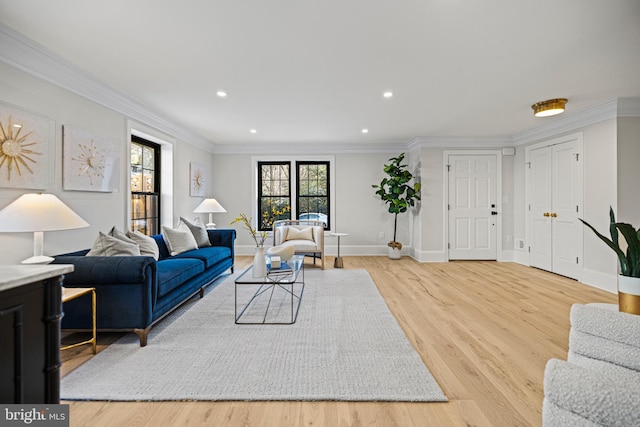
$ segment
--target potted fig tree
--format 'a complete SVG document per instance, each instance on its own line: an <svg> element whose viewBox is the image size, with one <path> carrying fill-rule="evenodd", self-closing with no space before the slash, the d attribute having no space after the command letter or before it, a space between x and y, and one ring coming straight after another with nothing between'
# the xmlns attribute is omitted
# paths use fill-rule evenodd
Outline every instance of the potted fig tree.
<svg viewBox="0 0 640 427"><path fill-rule="evenodd" d="M635 314L640 314L640 229L635 229L632 225L627 223L617 222L612 208L610 206L610 221L609 232L611 237L610 239L598 232L595 228L585 221L580 219L589 228L616 253L620 266L620 274L618 277L618 291L619 311ZM626 252L622 250L619 245L619 233L622 234L627 244Z"/></svg>
<svg viewBox="0 0 640 427"><path fill-rule="evenodd" d="M420 192L421 184L418 182L410 182L413 178L413 174L408 170L408 166L402 163L406 153L401 153L400 155L389 159L389 165L385 164L383 169L387 176L377 185L371 185L376 190L375 194L379 196L384 203L388 205L388 212L394 215L394 223L393 240L388 243L389 251L389 257L392 259L399 259L401 255L402 244L396 240L397 226L397 218L399 214L407 212L410 207L414 207L416 200L420 200Z"/></svg>

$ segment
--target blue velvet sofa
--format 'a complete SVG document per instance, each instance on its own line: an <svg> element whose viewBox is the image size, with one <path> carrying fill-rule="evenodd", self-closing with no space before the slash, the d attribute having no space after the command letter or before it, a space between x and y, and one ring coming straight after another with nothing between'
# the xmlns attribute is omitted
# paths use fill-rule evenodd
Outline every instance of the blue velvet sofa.
<svg viewBox="0 0 640 427"><path fill-rule="evenodd" d="M97 296L97 331L133 331L139 336L140 346L145 346L151 327L176 308L198 293L203 298L205 287L229 269L233 272L234 262L234 242L236 234L234 229L206 230L212 245L171 256L162 235L152 236L159 248L159 257L157 261L152 256L85 256L89 249L56 256L53 263L74 265L74 272L64 276L64 287L95 287ZM89 300L78 298L64 304L63 329L76 330L91 330Z"/></svg>

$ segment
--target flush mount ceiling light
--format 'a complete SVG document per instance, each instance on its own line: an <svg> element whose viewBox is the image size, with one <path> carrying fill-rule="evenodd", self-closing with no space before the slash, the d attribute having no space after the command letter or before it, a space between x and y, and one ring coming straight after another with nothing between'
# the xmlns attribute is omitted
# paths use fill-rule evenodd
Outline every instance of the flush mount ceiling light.
<svg viewBox="0 0 640 427"><path fill-rule="evenodd" d="M556 115L564 112L567 99L563 98L559 98L557 99L553 99L540 102L532 105L532 108L534 112L534 116L539 117L544 117Z"/></svg>
<svg viewBox="0 0 640 427"><path fill-rule="evenodd" d="M364 134L367 134L369 132L368 129L364 128L364 130L363 128L361 132Z"/></svg>
<svg viewBox="0 0 640 427"><path fill-rule="evenodd" d="M385 98L389 98L393 97L393 92L389 91L387 91L383 93L383 97Z"/></svg>
<svg viewBox="0 0 640 427"><path fill-rule="evenodd" d="M216 95L219 97L223 98L227 97L227 93L224 91L218 91L217 90Z"/></svg>
<svg viewBox="0 0 640 427"><path fill-rule="evenodd" d="M255 134L257 133L257 130L255 129L250 129L250 133Z"/></svg>

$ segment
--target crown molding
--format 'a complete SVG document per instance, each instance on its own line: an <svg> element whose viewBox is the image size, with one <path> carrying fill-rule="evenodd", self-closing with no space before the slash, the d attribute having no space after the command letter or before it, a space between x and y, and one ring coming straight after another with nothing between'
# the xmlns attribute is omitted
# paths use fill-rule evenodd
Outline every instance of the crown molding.
<svg viewBox="0 0 640 427"><path fill-rule="evenodd" d="M618 117L640 117L640 97L628 97L626 98L618 98Z"/></svg>
<svg viewBox="0 0 640 427"><path fill-rule="evenodd" d="M513 145L518 146L558 136L560 134L570 132L606 120L621 117L640 117L640 98L629 98L615 98L605 103L565 117L560 117L556 120L513 135Z"/></svg>
<svg viewBox="0 0 640 427"><path fill-rule="evenodd" d="M118 112L130 118L141 122L208 151L212 151L213 146L212 142L153 112L135 100L98 81L94 78L61 58L43 46L29 39L6 25L0 23L0 61L15 68L81 96Z"/></svg>
<svg viewBox="0 0 640 427"><path fill-rule="evenodd" d="M293 154L291 153L313 155L330 153L335 154L352 154L375 153L397 153L406 149L408 144L404 143L329 143L307 144L285 143L274 143L265 142L261 143L241 144L216 144L212 152L215 154L256 154L254 155Z"/></svg>
<svg viewBox="0 0 640 427"><path fill-rule="evenodd" d="M477 137L442 136L440 136L442 137L416 137L410 140L408 144L409 149L426 148L479 148L483 149L496 148L500 148L513 145L511 136Z"/></svg>

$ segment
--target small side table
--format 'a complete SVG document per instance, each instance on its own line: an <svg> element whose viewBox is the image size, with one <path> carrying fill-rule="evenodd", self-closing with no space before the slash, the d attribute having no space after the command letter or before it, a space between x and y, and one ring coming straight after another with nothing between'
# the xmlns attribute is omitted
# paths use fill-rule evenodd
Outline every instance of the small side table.
<svg viewBox="0 0 640 427"><path fill-rule="evenodd" d="M343 260L341 256L340 255L340 238L344 236L348 236L349 234L348 233L344 233L333 232L328 234L330 235L338 238L337 247L337 256L334 262L334 268L343 268Z"/></svg>
<svg viewBox="0 0 640 427"><path fill-rule="evenodd" d="M91 293L92 302L91 306L92 324L92 338L88 340L65 346L59 349L64 350L87 344L92 344L93 353L96 354L97 350L96 318L96 295L95 288L68 288L62 287L62 303L64 303L84 295Z"/></svg>

